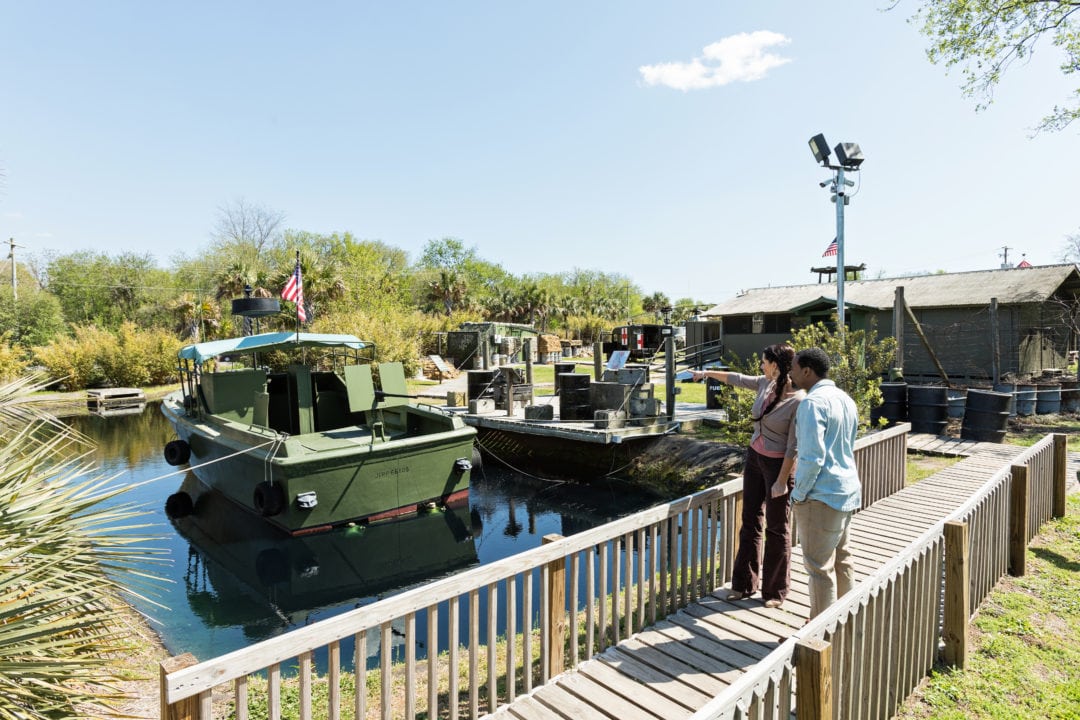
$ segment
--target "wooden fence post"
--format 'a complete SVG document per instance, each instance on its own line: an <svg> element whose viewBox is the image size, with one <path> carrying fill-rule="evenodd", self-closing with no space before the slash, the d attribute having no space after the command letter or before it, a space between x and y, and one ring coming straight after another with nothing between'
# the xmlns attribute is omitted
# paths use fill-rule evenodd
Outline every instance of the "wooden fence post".
<svg viewBox="0 0 1080 720"><path fill-rule="evenodd" d="M970 598L969 530L967 522L949 521L944 525L945 553L945 588L943 626L943 659L945 663L962 669L966 667L968 651L968 629Z"/></svg>
<svg viewBox="0 0 1080 720"><path fill-rule="evenodd" d="M548 635L549 646L548 651L548 677L552 678L564 671L564 650L567 628L565 564L565 557L549 562L548 615L547 622L549 630ZM541 539L544 545L563 539L560 534L547 534Z"/></svg>
<svg viewBox="0 0 1080 720"><path fill-rule="evenodd" d="M1026 557L1028 533L1028 518L1029 504L1028 481L1028 467L1020 465L1015 465L1011 467L1012 475L1009 517L1009 573L1014 576L1019 577L1026 575Z"/></svg>
<svg viewBox="0 0 1080 720"><path fill-rule="evenodd" d="M794 655L796 679L796 720L831 720L833 716L831 661L831 645L823 640L813 639L803 639L796 645Z"/></svg>
<svg viewBox="0 0 1080 720"><path fill-rule="evenodd" d="M1064 516L1066 512L1067 459L1067 434L1053 434L1053 493L1052 516L1057 519Z"/></svg>
<svg viewBox="0 0 1080 720"><path fill-rule="evenodd" d="M166 695L166 678L169 674L194 665L198 662L194 655L190 653L184 653L178 656L167 658L159 663L159 681L160 703L161 712L160 716L162 720L193 720L198 716L199 698L196 694L172 704L167 704Z"/></svg>
<svg viewBox="0 0 1080 720"><path fill-rule="evenodd" d="M594 380L599 383L602 380L604 363L603 352L603 343L599 341L594 343L593 351L594 375Z"/></svg>

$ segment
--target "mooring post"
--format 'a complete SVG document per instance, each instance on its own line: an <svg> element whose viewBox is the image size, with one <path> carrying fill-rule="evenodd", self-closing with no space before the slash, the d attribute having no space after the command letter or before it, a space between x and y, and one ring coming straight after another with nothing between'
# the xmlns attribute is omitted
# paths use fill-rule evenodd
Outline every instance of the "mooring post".
<svg viewBox="0 0 1080 720"><path fill-rule="evenodd" d="M796 720L829 720L833 719L831 644L823 640L809 638L797 642L794 655L796 680Z"/></svg>
<svg viewBox="0 0 1080 720"><path fill-rule="evenodd" d="M548 563L549 573L548 601L547 605L548 611L547 624L549 629L548 636L548 677L552 678L564 671L564 648L567 629L565 558L561 557ZM546 545L564 538L560 534L549 534L542 537L542 544Z"/></svg>
<svg viewBox="0 0 1080 720"><path fill-rule="evenodd" d="M194 695L172 704L167 704L166 693L166 679L169 674L194 665L198 662L194 655L190 653L184 653L178 656L168 658L160 662L159 669L160 716L162 720L194 720L197 716L199 697Z"/></svg>
<svg viewBox="0 0 1080 720"><path fill-rule="evenodd" d="M943 660L946 664L965 669L968 652L968 631L970 596L969 530L967 522L949 521L944 525L945 555L945 588L943 626Z"/></svg>
<svg viewBox="0 0 1080 720"><path fill-rule="evenodd" d="M603 375L603 343L598 341L594 343L593 353L594 365L594 380L597 382L601 382Z"/></svg>
<svg viewBox="0 0 1080 720"><path fill-rule="evenodd" d="M1014 465L1011 469L1012 474L1009 517L1009 573L1014 576L1019 577L1026 575L1026 557L1028 534L1029 493L1028 468L1022 465Z"/></svg>
<svg viewBox="0 0 1080 720"><path fill-rule="evenodd" d="M1062 518L1066 513L1067 460L1067 434L1053 434L1053 491L1052 514L1053 518Z"/></svg>

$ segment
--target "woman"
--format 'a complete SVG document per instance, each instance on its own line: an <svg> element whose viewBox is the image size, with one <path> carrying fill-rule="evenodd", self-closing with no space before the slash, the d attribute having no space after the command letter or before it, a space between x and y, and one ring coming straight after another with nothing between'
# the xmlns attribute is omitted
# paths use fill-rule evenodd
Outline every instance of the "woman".
<svg viewBox="0 0 1080 720"><path fill-rule="evenodd" d="M790 552L791 548L789 495L793 486L796 446L794 422L796 408L806 393L794 388L789 378L795 351L787 344L775 344L764 348L761 364L763 375L753 376L716 370L694 371L693 380L711 378L730 385L754 390L758 393L752 409L753 432L744 465L743 505L738 549L734 564L731 587L726 599L737 600L748 598L760 589L766 607L779 607L785 599L790 585ZM762 537L763 529L765 540L762 561Z"/></svg>

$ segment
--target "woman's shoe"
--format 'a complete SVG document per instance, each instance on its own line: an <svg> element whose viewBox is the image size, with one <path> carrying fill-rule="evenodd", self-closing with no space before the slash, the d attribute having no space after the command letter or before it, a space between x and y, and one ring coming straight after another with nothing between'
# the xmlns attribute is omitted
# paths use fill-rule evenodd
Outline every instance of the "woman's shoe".
<svg viewBox="0 0 1080 720"><path fill-rule="evenodd" d="M752 592L745 592L734 590L730 590L725 597L725 600L730 601L737 601L749 598L752 594Z"/></svg>
<svg viewBox="0 0 1080 720"><path fill-rule="evenodd" d="M764 607L769 608L777 608L781 606L784 600L776 599L769 599L764 602Z"/></svg>

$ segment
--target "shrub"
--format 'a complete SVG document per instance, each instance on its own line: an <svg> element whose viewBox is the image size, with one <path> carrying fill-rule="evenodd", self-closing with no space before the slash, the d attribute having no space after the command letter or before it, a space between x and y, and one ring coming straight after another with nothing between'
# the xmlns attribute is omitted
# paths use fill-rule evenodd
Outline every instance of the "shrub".
<svg viewBox="0 0 1080 720"><path fill-rule="evenodd" d="M60 337L48 345L34 348L33 353L35 360L46 368L47 373L52 377L57 379L61 387L67 390L78 390L103 384L106 378L99 360L102 354L108 354L116 343L116 339L110 332L91 326L77 326L74 330L74 337Z"/></svg>
<svg viewBox="0 0 1080 720"><path fill-rule="evenodd" d="M29 364L24 349L12 346L9 342L9 335L0 336L0 382L8 382L21 377Z"/></svg>

